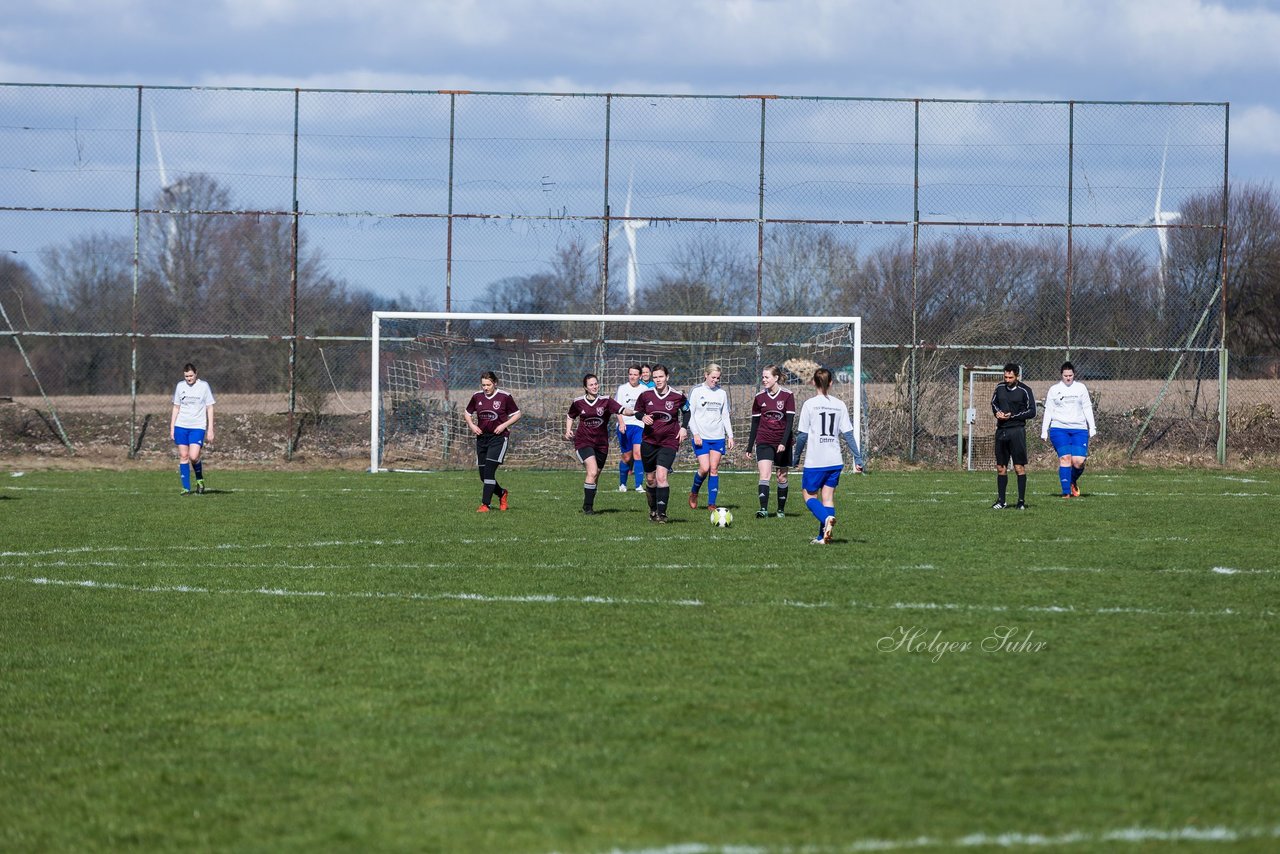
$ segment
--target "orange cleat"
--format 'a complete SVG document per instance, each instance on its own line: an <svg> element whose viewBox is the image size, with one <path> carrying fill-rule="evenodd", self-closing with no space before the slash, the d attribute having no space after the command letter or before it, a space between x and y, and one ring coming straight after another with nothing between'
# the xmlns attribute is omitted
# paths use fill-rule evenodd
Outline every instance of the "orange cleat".
<svg viewBox="0 0 1280 854"><path fill-rule="evenodd" d="M476 513L486 513L491 512L491 508L487 505L481 504L477 509Z"/></svg>
<svg viewBox="0 0 1280 854"><path fill-rule="evenodd" d="M1077 484L1072 483L1070 489L1070 495L1077 498L1081 495Z"/></svg>
<svg viewBox="0 0 1280 854"><path fill-rule="evenodd" d="M509 507L508 502L509 490L504 489L500 497L499 508L502 511L506 511Z"/></svg>
<svg viewBox="0 0 1280 854"><path fill-rule="evenodd" d="M688 503L690 508L696 510L698 505L697 493L689 493Z"/></svg>

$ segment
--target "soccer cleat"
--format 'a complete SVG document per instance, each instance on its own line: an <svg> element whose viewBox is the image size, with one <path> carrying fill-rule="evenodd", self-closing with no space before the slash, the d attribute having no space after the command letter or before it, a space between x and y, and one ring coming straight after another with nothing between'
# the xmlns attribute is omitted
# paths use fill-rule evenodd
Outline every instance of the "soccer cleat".
<svg viewBox="0 0 1280 854"><path fill-rule="evenodd" d="M716 505L714 504L709 504L707 508L709 511L714 512L716 509Z"/></svg>
<svg viewBox="0 0 1280 854"><path fill-rule="evenodd" d="M656 522L658 516L657 511L651 510L649 514L649 518L651 522Z"/></svg>
<svg viewBox="0 0 1280 854"><path fill-rule="evenodd" d="M816 537L810 541L810 545L825 545L826 541L821 537Z"/></svg>
<svg viewBox="0 0 1280 854"><path fill-rule="evenodd" d="M585 515L596 515L595 511L591 508L583 508L582 513Z"/></svg>
<svg viewBox="0 0 1280 854"><path fill-rule="evenodd" d="M768 518L769 514L767 510L761 509L756 512L756 518Z"/></svg>
<svg viewBox="0 0 1280 854"><path fill-rule="evenodd" d="M190 490L188 489L182 489L179 495L184 497L192 494Z"/></svg>
<svg viewBox="0 0 1280 854"><path fill-rule="evenodd" d="M1020 501L1016 504L1016 509L1024 512L1027 508L1024 502Z"/></svg>
<svg viewBox="0 0 1280 854"><path fill-rule="evenodd" d="M204 480L200 479L196 481L196 485L195 492L198 494L205 494L205 486L203 481Z"/></svg>
<svg viewBox="0 0 1280 854"><path fill-rule="evenodd" d="M481 504L476 511L478 513L487 513L491 512L491 508L487 505Z"/></svg>
<svg viewBox="0 0 1280 854"><path fill-rule="evenodd" d="M617 491L624 493L628 491L628 488L626 484L620 484Z"/></svg>
<svg viewBox="0 0 1280 854"><path fill-rule="evenodd" d="M508 501L509 491L508 489L504 489L501 494L499 504L499 508L501 511L505 511L509 509Z"/></svg>
<svg viewBox="0 0 1280 854"><path fill-rule="evenodd" d="M822 538L824 544L829 544L832 540L835 521L835 516L828 516L824 523Z"/></svg>
<svg viewBox="0 0 1280 854"><path fill-rule="evenodd" d="M1072 482L1070 489L1070 495L1077 498L1080 497L1080 492L1077 484Z"/></svg>
<svg viewBox="0 0 1280 854"><path fill-rule="evenodd" d="M668 521L666 514L659 513L656 516L655 522L662 524L666 524Z"/></svg>
<svg viewBox="0 0 1280 854"><path fill-rule="evenodd" d="M1063 493L1061 496L1062 499L1069 499L1072 497L1070 493Z"/></svg>
<svg viewBox="0 0 1280 854"><path fill-rule="evenodd" d="M778 518L785 518L785 514L784 511L779 510L776 514L777 519Z"/></svg>
<svg viewBox="0 0 1280 854"><path fill-rule="evenodd" d="M993 504L991 509L996 510L1002 510L1007 508L1006 502L998 501Z"/></svg>
<svg viewBox="0 0 1280 854"><path fill-rule="evenodd" d="M696 510L698 505L697 493L691 492L689 495L688 502L691 509Z"/></svg>
<svg viewBox="0 0 1280 854"><path fill-rule="evenodd" d="M644 492L646 491L644 486L636 486L634 490L635 492L640 493Z"/></svg>

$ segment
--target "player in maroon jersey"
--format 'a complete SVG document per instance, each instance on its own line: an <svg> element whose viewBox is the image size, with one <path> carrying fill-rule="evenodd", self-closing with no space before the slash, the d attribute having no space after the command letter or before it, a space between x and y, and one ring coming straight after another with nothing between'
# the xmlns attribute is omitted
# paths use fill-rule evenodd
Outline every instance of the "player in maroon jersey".
<svg viewBox="0 0 1280 854"><path fill-rule="evenodd" d="M473 395L462 414L475 437L479 473L483 484L482 501L476 512L488 513L494 494L498 494L500 510L507 511L509 491L501 487L496 478L497 469L504 459L509 445L509 429L522 415L512 394L498 388L497 374L486 370L480 377L481 390Z"/></svg>
<svg viewBox="0 0 1280 854"><path fill-rule="evenodd" d="M768 365L762 371L762 390L753 399L751 428L747 449L749 455L754 443L759 476L758 493L760 508L755 515L759 518L767 518L771 474L776 471L778 485L777 498L777 517L783 517L788 494L787 470L791 467L794 438L795 396L781 385L781 370L775 365Z"/></svg>
<svg viewBox="0 0 1280 854"><path fill-rule="evenodd" d="M665 523L670 491L668 475L679 447L686 437L690 412L685 395L667 386L668 372L663 364L653 366L651 376L655 387L642 393L636 402L635 411L644 424L642 451L651 521Z"/></svg>
<svg viewBox="0 0 1280 854"><path fill-rule="evenodd" d="M576 454L585 467L587 475L584 484L583 514L593 515L599 474L605 463L608 453L608 424L611 414L634 415L634 410L626 407L614 399L599 395L599 378L590 372L583 377L584 394L573 401L567 412L565 426L565 439L573 442ZM573 426L576 418L577 422L576 433Z"/></svg>

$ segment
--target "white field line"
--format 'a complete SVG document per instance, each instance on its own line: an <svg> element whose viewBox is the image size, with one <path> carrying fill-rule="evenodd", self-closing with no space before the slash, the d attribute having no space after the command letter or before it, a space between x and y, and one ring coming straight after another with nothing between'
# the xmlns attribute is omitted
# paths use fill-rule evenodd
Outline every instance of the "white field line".
<svg viewBox="0 0 1280 854"><path fill-rule="evenodd" d="M385 562L354 559L340 563L315 563L168 560L150 561L119 561L103 559L74 560L63 557L47 560L29 560L33 558L112 552L149 552L157 550L149 547L85 547L27 552L0 552L0 568L31 570L54 568L106 568L194 570L253 569L274 570L455 570L466 568L455 562ZM741 564L729 567L713 562L683 562L679 563L633 563L629 568L635 570L712 570L742 573L784 570L784 565L779 563ZM1269 575L1280 573L1280 569L1237 568L1216 566L1211 568L1197 567L1168 567L1149 570L1160 574ZM1099 574L1111 572L1107 567L1029 565L1015 570L1034 573L1082 573ZM850 571L893 572L946 571L952 567L928 563L892 566L850 567ZM312 544L279 546L171 546L166 548L174 551L207 552L211 549L302 549L316 547ZM537 570L580 569L581 561L566 560L557 562L520 563L520 569ZM371 545L379 545L378 541L366 541Z"/></svg>
<svg viewBox="0 0 1280 854"><path fill-rule="evenodd" d="M979 847L1013 849L1071 846L1093 846L1106 843L1125 843L1142 844L1156 842L1185 843L1232 843L1251 840L1280 839L1280 826L1268 828L1237 828L1215 826L1169 829L1134 827L1108 831L1076 831L1057 835L1013 832L995 834L977 833L951 838L924 836L907 839L866 839L833 846L805 844L799 847L734 844L680 843L663 846L632 849L613 848L601 854L851 854L855 853L930 849L959 850Z"/></svg>
<svg viewBox="0 0 1280 854"><path fill-rule="evenodd" d="M756 607L806 609L839 609L873 611L923 611L965 613L1041 613L1079 616L1120 615L1167 617L1274 617L1278 614L1270 609L1250 610L1235 608L1172 610L1124 606L1098 607L1079 607L1071 605L1001 605L934 602L893 602L776 600L770 601L707 601L699 599L633 599L608 596L544 594L502 595L467 592L420 593L387 591L334 591L260 587L256 588L225 588L183 585L137 585L89 579L64 579L2 575L0 581L23 584L136 593L229 595L251 596L256 595L298 598L365 599L412 601L458 601L488 603L646 606L651 607Z"/></svg>
<svg viewBox="0 0 1280 854"><path fill-rule="evenodd" d="M201 552L213 551L266 549L279 550L358 546L387 546L408 544L404 539L388 540L326 540L307 543L283 544L270 543L256 544L244 544L228 543L211 545L173 545L161 547L147 546L84 546L32 551L0 551L0 558L49 556L63 554L119 553L146 552L162 550Z"/></svg>

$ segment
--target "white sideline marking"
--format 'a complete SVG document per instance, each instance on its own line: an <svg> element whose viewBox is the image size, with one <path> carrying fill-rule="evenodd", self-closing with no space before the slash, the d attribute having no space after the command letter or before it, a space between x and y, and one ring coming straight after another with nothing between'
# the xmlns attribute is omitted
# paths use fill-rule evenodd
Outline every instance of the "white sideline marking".
<svg viewBox="0 0 1280 854"><path fill-rule="evenodd" d="M1227 575L1235 575L1272 574L1278 571L1273 569L1243 569L1227 567L1213 567L1210 571L1216 574Z"/></svg>
<svg viewBox="0 0 1280 854"><path fill-rule="evenodd" d="M463 601L489 603L598 604L634 606L713 607L775 607L805 609L847 608L852 610L891 611L931 611L1013 613L1021 612L1078 615L1107 615L1194 616L1252 616L1275 617L1277 612L1265 609L1254 612L1233 608L1176 611L1122 606L1087 608L1065 605L996 605L920 602L873 603L852 600L846 602L789 600L708 602L700 599L634 599L587 595L573 596L554 594L499 595L464 592L418 593L383 591L347 591L301 590L282 588L219 588L182 585L159 585L145 586L85 579L28 578L4 574L0 580L25 584L146 593L180 593L350 599L375 599L417 601Z"/></svg>
<svg viewBox="0 0 1280 854"><path fill-rule="evenodd" d="M164 550L183 551L238 550L268 549L279 550L372 545L373 546L403 545L408 542L402 539L392 540L375 540L339 540L319 541L307 543L283 544L266 543L260 544L247 544L225 543L211 546L195 545L174 545L163 547ZM32 557L65 554L85 554L99 552L117 553L124 552L150 552L158 550L157 547L141 546L81 546L75 547L29 551L0 551L0 558L15 557Z"/></svg>
<svg viewBox="0 0 1280 854"><path fill-rule="evenodd" d="M680 843L665 846L634 849L613 848L601 854L798 854L842 854L846 852L870 852L936 848L941 849L960 849L982 847L1015 848L1038 848L1069 845L1094 845L1100 843L1195 842L1228 843L1257 839L1280 839L1280 826L1268 828L1235 828L1216 826L1212 827L1188 827L1169 830L1156 828L1135 827L1099 832L1076 831L1055 835L1011 832L996 834L976 833L950 839L927 836L904 839L866 839L833 846L764 846L732 844Z"/></svg>

